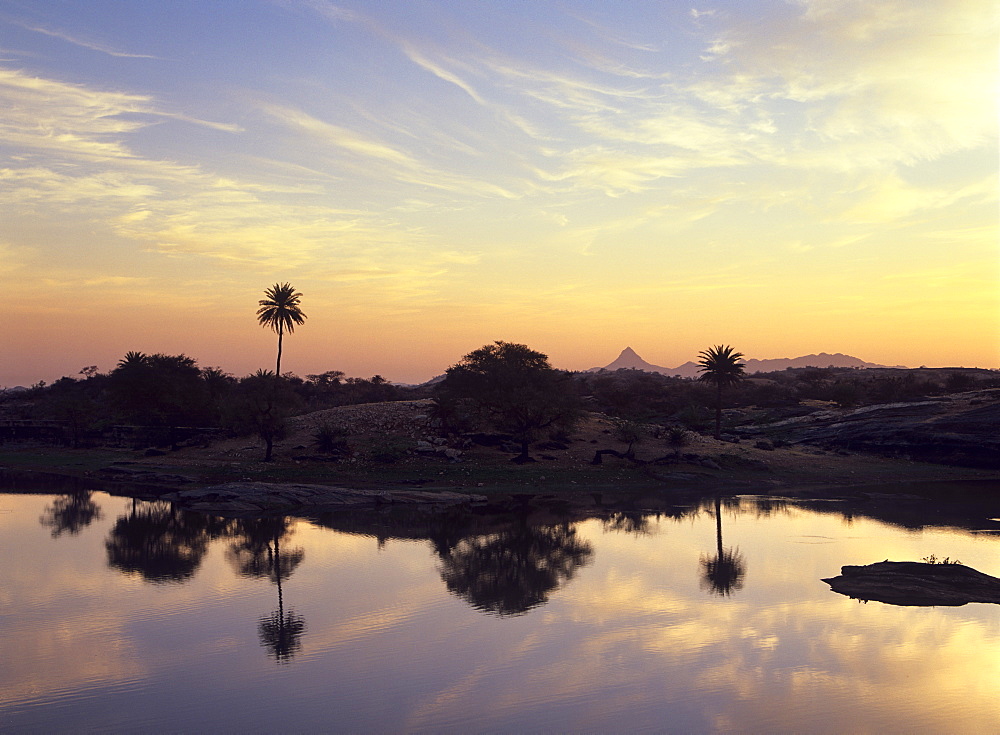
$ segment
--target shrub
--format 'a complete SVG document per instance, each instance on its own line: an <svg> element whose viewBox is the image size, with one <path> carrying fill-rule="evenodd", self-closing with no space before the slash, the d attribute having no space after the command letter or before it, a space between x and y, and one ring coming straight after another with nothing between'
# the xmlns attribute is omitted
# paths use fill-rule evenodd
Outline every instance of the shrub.
<svg viewBox="0 0 1000 735"><path fill-rule="evenodd" d="M694 431L701 431L708 427L710 423L710 414L706 408L692 404L690 404L677 413L676 418L685 428Z"/></svg>
<svg viewBox="0 0 1000 735"><path fill-rule="evenodd" d="M957 559L953 560L948 557L940 559L933 554L922 558L922 561L929 564L958 565L962 565L961 561Z"/></svg>
<svg viewBox="0 0 1000 735"><path fill-rule="evenodd" d="M637 421L621 418L612 418L613 430L612 432L615 439L623 443L629 444L625 454L629 457L634 456L634 445L642 442L647 435L648 431L647 425Z"/></svg>
<svg viewBox="0 0 1000 735"><path fill-rule="evenodd" d="M343 455L348 453L349 449L346 439L349 435L347 430L329 423L324 423L319 425L313 434L313 443L317 451L321 453L334 455Z"/></svg>
<svg viewBox="0 0 1000 735"><path fill-rule="evenodd" d="M666 438L669 445L676 449L686 446L690 443L690 436L687 430L680 426L675 426L668 427Z"/></svg>

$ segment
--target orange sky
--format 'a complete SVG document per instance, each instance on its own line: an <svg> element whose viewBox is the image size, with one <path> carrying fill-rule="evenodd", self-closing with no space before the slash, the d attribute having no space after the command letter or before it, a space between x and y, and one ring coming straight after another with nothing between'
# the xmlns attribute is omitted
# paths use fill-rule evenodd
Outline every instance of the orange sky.
<svg viewBox="0 0 1000 735"><path fill-rule="evenodd" d="M240 375L272 364L276 340L255 323L256 302L271 283L289 281L301 292L308 322L286 340L282 367L302 375L336 369L415 383L437 375L467 352L496 339L526 343L569 370L608 364L627 344L655 365L678 366L711 344L727 343L756 359L838 351L883 364L1000 367L1000 247L998 243L997 61L998 9L988 0L850 2L842 0L614 7L594 2L547 4L248 2L235 6L180 2L163 7L96 0L71 6L42 0L0 4L0 270L11 293L1 329L0 387L51 380L91 364L108 371L127 350L185 354Z"/></svg>

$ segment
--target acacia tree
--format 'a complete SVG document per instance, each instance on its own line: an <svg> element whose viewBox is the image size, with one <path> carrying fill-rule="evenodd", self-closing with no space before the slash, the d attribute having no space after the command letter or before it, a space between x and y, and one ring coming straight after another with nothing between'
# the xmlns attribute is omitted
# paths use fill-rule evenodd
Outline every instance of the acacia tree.
<svg viewBox="0 0 1000 735"><path fill-rule="evenodd" d="M302 294L298 292L288 283L276 284L265 290L265 298L260 300L257 315L258 321L262 327L271 328L278 336L278 348L275 375L280 376L280 366L282 350L282 341L284 332L293 333L295 325L302 325L307 317L301 310L300 305Z"/></svg>
<svg viewBox="0 0 1000 735"><path fill-rule="evenodd" d="M715 438L719 440L721 433L722 398L723 389L737 385L744 377L745 364L742 362L743 354L726 345L718 345L707 350L700 352L699 369L702 374L698 380L714 384L716 388L716 403Z"/></svg>
<svg viewBox="0 0 1000 735"><path fill-rule="evenodd" d="M532 461L528 451L530 443L544 430L571 429L579 414L578 398L572 388L567 374L551 367L545 354L531 350L525 345L497 341L468 354L458 363L448 369L438 392L447 400L469 401L479 416L498 431L510 433L521 445L521 452L513 461L520 463Z"/></svg>

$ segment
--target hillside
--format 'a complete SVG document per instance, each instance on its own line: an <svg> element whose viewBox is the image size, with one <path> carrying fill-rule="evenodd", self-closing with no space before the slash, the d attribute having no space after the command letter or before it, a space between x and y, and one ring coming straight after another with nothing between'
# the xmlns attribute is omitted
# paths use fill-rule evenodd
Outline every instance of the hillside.
<svg viewBox="0 0 1000 735"><path fill-rule="evenodd" d="M884 431L864 419L873 411L838 412L823 407L808 419L765 426L736 410L731 418L744 425L743 440L721 441L690 431L686 447L671 447L664 438L647 437L634 447L637 463L624 458L629 446L616 437L615 421L600 413L588 413L571 436L533 445L534 464L516 465L511 460L517 450L487 435L440 436L426 400L343 406L292 418L287 436L275 448L275 462L262 462L263 448L255 437L226 438L208 442L192 441L174 451L109 449L92 450L6 446L0 454L0 467L43 470L87 476L100 481L191 487L231 482L304 483L384 491L418 488L492 494L515 492L561 492L579 500L630 492L701 492L714 490L793 493L870 484L975 479L996 482L996 471L915 461L914 441L902 446L898 438L914 438L899 421L920 424L920 441L948 437L947 455L932 458L947 461L976 439L971 428L987 410L995 427L998 391L919 406L920 416L903 416L895 406L883 407L895 423ZM342 453L322 453L316 443L317 431L324 426L343 428L347 445ZM979 468L989 466L998 449L995 441L980 459ZM861 448L901 456L883 456L855 451ZM852 424L848 432L838 431L846 417ZM787 445L775 440L787 435Z"/></svg>

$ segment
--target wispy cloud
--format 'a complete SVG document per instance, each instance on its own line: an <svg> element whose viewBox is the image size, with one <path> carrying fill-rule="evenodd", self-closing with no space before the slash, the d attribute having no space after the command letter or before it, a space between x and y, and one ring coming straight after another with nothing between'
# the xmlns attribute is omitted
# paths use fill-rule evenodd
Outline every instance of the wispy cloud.
<svg viewBox="0 0 1000 735"><path fill-rule="evenodd" d="M150 125L149 119L169 118L231 132L240 131L240 126L205 121L177 112L160 110L149 95L95 89L84 85L68 83L29 74L21 70L0 67L0 144L18 149L22 155L41 150L48 154L69 155L89 159L123 159L136 157L123 140L126 136Z"/></svg>
<svg viewBox="0 0 1000 735"><path fill-rule="evenodd" d="M377 159L409 168L417 168L418 162L405 153L362 134L321 120L300 110L273 104L264 104L263 109L276 118L332 145L363 157Z"/></svg>
<svg viewBox="0 0 1000 735"><path fill-rule="evenodd" d="M119 58L155 59L159 57L151 55L125 52L102 43L73 36L67 32L15 20L8 21L30 31L62 40L77 46Z"/></svg>
<svg viewBox="0 0 1000 735"><path fill-rule="evenodd" d="M202 126L221 131L235 133L246 132L243 126L231 123L223 123L205 120L178 113L158 112L152 113L159 117L174 119L200 126Z"/></svg>
<svg viewBox="0 0 1000 735"><path fill-rule="evenodd" d="M400 182L460 194L493 197L497 196L510 199L518 198L519 194L500 184L443 170L425 162L405 151L354 130L323 121L301 110L270 104L265 104L261 107L275 118L293 128L306 133L313 139L325 145L351 154L364 161L364 166L356 171L367 178L374 174ZM382 168L373 169L373 164Z"/></svg>
<svg viewBox="0 0 1000 735"><path fill-rule="evenodd" d="M432 61L410 44L404 42L403 50L411 61L440 79L458 87L468 94L473 100L482 105L487 104L472 86L461 78L455 73Z"/></svg>
<svg viewBox="0 0 1000 735"><path fill-rule="evenodd" d="M593 19L585 16L581 13L568 13L578 21L587 25L602 39L615 45L633 50L653 52L657 50L656 46L648 42L638 40Z"/></svg>

